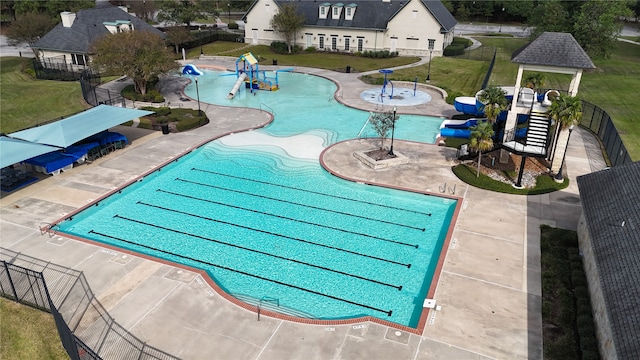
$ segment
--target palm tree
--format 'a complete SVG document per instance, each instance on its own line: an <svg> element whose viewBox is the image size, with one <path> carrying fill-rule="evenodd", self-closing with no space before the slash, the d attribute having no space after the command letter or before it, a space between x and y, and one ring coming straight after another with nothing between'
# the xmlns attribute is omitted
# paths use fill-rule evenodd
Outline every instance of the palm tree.
<svg viewBox="0 0 640 360"><path fill-rule="evenodd" d="M485 115L489 121L493 124L495 123L498 116L503 110L506 110L507 106L506 94L505 91L498 87L493 85L491 85L481 91L478 95L478 100L484 104L484 111Z"/></svg>
<svg viewBox="0 0 640 360"><path fill-rule="evenodd" d="M556 125L555 144L551 158L551 171L556 172L561 171L562 157L558 158L558 151L557 151L559 144L562 148L566 148L569 138L570 129L579 122L582 117L582 102L579 98L565 94L560 94L552 103L548 111L549 116L555 121Z"/></svg>
<svg viewBox="0 0 640 360"><path fill-rule="evenodd" d="M561 95L554 100L549 108L549 115L556 123L561 130L577 124L582 116L582 102L579 98L565 94L559 94Z"/></svg>
<svg viewBox="0 0 640 360"><path fill-rule="evenodd" d="M493 140L493 136L495 133L492 126L490 122L482 122L477 125L470 128L471 132L469 146L479 152L478 161L477 173L477 177L479 177L480 168L481 160L481 156L483 151L488 151L492 149L494 145Z"/></svg>
<svg viewBox="0 0 640 360"><path fill-rule="evenodd" d="M537 92L539 88L540 88L545 85L546 79L545 75L543 73L539 73L535 72L537 73L531 73L527 75L524 79L524 82L526 86L534 90L534 92Z"/></svg>

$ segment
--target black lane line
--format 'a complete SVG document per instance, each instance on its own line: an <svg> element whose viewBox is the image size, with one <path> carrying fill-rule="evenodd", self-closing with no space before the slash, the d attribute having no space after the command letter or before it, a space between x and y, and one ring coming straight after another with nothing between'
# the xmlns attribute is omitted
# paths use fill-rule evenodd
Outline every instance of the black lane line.
<svg viewBox="0 0 640 360"><path fill-rule="evenodd" d="M176 178L176 180L192 184L224 190L242 194L246 195L253 196L276 201L305 207L323 211L331 212L342 215L355 217L360 218L367 220L379 222L401 227L403 227L421 231L425 231L425 228L421 228L408 225L401 224L380 219L376 219L363 216L340 211L323 208L301 203L299 203L287 200L270 197L263 195L255 194L239 190L231 189L215 185L197 182L180 178Z"/></svg>
<svg viewBox="0 0 640 360"><path fill-rule="evenodd" d="M304 189L298 188L291 186L283 185L265 181L259 180L233 175L202 169L196 168L192 168L192 170L213 174L243 180L264 184L305 192L321 195L329 197L372 205L381 207L386 208L429 216L432 216L432 214L414 210L409 210L393 206L389 206L367 201L363 200L358 200L342 196L324 193L311 190Z"/></svg>
<svg viewBox="0 0 640 360"><path fill-rule="evenodd" d="M397 244L416 248L417 249L420 245L405 243L400 241L388 239L367 234L351 231L348 230L330 226L293 218L252 209L211 200L178 193L161 189L156 189L156 191L187 198L215 204L252 212L275 217L283 219L302 223L306 224L339 231L378 240Z"/></svg>
<svg viewBox="0 0 640 360"><path fill-rule="evenodd" d="M385 310L364 304L352 301L335 296L323 293L291 284L286 283L276 280L234 269L217 264L212 263L167 251L141 244L92 230L88 232L95 234L144 248L180 258L187 259L199 263L215 267L221 269L233 272L263 280L307 292L317 295L348 303L365 308L384 313L388 316L392 316L392 310Z"/></svg>
<svg viewBox="0 0 640 360"><path fill-rule="evenodd" d="M393 264L408 267L406 268L411 268L411 264L402 263L392 260L386 259L349 250L324 244L313 242L311 241L293 237L255 228L244 226L221 220L210 218L204 216L167 208L161 206L150 204L138 201L137 203L144 205L174 212L182 214L228 225L262 233L278 237L297 241L348 253ZM125 218L125 219L161 228L160 226L146 223L132 219ZM124 218L118 215L117 214L118 218ZM171 231L175 231L170 229L169 229Z"/></svg>
<svg viewBox="0 0 640 360"><path fill-rule="evenodd" d="M153 224L117 215L115 217L137 223L184 235L193 237L207 241L216 243L268 256L316 268L367 281L401 290L402 286L395 285L353 274L306 262L273 254L259 250L246 247L194 234ZM198 217L207 220L212 220L207 218L184 212L158 206L143 204L169 211L183 214Z"/></svg>

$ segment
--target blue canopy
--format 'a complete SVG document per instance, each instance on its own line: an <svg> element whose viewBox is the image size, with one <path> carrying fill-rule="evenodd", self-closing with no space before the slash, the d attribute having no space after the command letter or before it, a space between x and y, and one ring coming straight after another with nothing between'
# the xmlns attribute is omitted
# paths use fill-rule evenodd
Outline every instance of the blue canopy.
<svg viewBox="0 0 640 360"><path fill-rule="evenodd" d="M133 119L154 113L152 111L148 111L103 105L100 105L83 112L61 120L52 123L16 132L8 135L11 137L41 144L56 146L61 148L65 148L92 135L116 126Z"/></svg>
<svg viewBox="0 0 640 360"><path fill-rule="evenodd" d="M33 157L61 149L55 147L11 138L4 136L0 136L0 168L3 168Z"/></svg>

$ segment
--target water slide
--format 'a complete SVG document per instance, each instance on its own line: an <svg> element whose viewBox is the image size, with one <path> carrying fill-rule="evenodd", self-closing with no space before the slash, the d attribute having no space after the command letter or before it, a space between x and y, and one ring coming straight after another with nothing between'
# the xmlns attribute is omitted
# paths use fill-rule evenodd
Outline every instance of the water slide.
<svg viewBox="0 0 640 360"><path fill-rule="evenodd" d="M471 131L472 130L467 129L463 129L449 128L445 127L440 129L440 136L443 137L447 137L464 138L468 139L470 137Z"/></svg>
<svg viewBox="0 0 640 360"><path fill-rule="evenodd" d="M479 119L471 118L473 119L463 120L446 120L444 123L444 127L448 128L457 129L467 129L473 126L477 125L479 120L485 120L483 119Z"/></svg>
<svg viewBox="0 0 640 360"><path fill-rule="evenodd" d="M228 95L227 94L227 99L232 99L235 95L244 81L247 77L247 75L246 73L242 73L238 78L232 89L230 91Z"/></svg>
<svg viewBox="0 0 640 360"><path fill-rule="evenodd" d="M183 69L182 73L186 75L190 75L201 76L203 75L203 72L198 69L195 65L191 64L186 64Z"/></svg>

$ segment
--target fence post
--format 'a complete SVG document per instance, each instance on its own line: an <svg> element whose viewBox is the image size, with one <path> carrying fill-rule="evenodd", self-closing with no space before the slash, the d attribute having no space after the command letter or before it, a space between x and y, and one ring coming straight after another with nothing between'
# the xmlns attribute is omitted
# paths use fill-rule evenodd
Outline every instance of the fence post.
<svg viewBox="0 0 640 360"><path fill-rule="evenodd" d="M13 281L9 272L9 270L6 261L2 261L6 273L12 290L15 301L18 301L17 293Z"/></svg>

